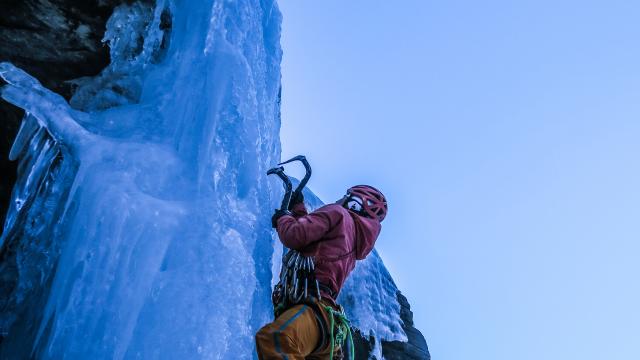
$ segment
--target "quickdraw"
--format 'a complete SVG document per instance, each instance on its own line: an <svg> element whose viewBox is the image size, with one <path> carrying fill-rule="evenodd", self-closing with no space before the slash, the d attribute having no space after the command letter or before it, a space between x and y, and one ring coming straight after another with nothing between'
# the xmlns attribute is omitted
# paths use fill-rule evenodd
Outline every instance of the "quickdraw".
<svg viewBox="0 0 640 360"><path fill-rule="evenodd" d="M277 317L284 311L290 307L297 304L314 302L314 299L320 299L320 285L316 278L314 273L315 267L313 257L308 257L295 250L289 250L283 257L282 265L279 282L275 287L272 295L272 299L274 307L274 315Z"/></svg>

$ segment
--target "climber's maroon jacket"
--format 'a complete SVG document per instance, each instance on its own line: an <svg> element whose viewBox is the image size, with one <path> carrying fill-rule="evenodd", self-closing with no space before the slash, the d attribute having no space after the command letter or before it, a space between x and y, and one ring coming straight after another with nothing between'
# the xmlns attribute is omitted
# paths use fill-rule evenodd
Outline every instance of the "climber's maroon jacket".
<svg viewBox="0 0 640 360"><path fill-rule="evenodd" d="M300 251L304 256L315 256L315 273L317 280L331 289L337 297L349 273L354 269L356 260L362 260L370 253L381 230L381 223L377 220L363 217L337 204L326 205L309 214L303 203L295 205L292 212L294 216L284 215L277 220L277 232L282 243L288 248ZM331 296L323 291L323 296Z"/></svg>

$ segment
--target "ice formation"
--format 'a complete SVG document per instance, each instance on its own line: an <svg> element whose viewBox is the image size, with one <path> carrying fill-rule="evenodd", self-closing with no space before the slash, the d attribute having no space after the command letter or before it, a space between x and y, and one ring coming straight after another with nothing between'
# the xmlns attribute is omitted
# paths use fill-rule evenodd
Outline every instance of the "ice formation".
<svg viewBox="0 0 640 360"><path fill-rule="evenodd" d="M212 0L195 2L158 0L153 6L142 2L119 6L110 19L105 37L111 48L112 64L95 78L77 80L77 90L70 106L63 98L42 87L35 79L8 63L0 63L0 75L8 84L1 89L1 97L27 111L10 155L20 160L19 175L2 236L3 265L0 330L5 338L0 345L0 358L250 359L254 357L253 333L271 318L270 291L274 238L269 219L281 196L280 184L266 176L265 171L279 160L280 47L279 42L281 15L274 0ZM367 334L390 340L404 340L394 286L376 253L358 267L341 296L355 325Z"/></svg>

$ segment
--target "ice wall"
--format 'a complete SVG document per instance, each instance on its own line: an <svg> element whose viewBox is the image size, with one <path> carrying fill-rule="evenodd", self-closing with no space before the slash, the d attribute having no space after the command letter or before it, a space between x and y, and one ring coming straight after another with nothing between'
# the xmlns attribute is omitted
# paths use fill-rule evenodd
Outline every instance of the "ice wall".
<svg viewBox="0 0 640 360"><path fill-rule="evenodd" d="M2 88L2 97L29 112L11 155L21 159L20 177L3 235L3 247L16 253L13 268L19 280L3 297L3 334L7 336L1 344L1 358L176 358L237 359L252 358L253 334L270 316L270 261L273 243L269 220L280 190L264 176L266 169L279 160L280 14L273 1L160 1L153 7L138 2L118 8L109 23L106 38L112 46L112 65L96 78L79 80L73 109L60 97L43 88L33 78L7 63L0 64L0 75L9 85ZM38 248L28 250L23 240L27 235ZM163 16L171 21L170 33L163 22ZM47 261L30 257L40 253Z"/></svg>
<svg viewBox="0 0 640 360"><path fill-rule="evenodd" d="M278 253L269 219L281 197L280 184L266 177L265 171L279 160L280 14L273 1L227 0L193 2L160 0L155 3L135 2L119 6L108 22L104 40L110 47L111 64L96 77L75 79L76 91L70 103L41 86L34 78L7 63L0 64L0 76L10 84L1 89L2 97L28 111L10 155L20 161L19 176L2 236L0 259L0 331L4 339L0 344L0 358L156 358L253 359L253 333L271 318L270 291L271 271L279 272ZM376 251L358 265L339 297L353 323L363 334L383 341L405 340L395 286ZM312 209L323 203L307 190L306 198Z"/></svg>

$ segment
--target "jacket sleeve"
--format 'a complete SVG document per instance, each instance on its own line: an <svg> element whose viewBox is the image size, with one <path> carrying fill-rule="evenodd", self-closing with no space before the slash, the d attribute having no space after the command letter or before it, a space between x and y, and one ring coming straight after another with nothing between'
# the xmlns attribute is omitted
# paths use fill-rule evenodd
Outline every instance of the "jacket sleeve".
<svg viewBox="0 0 640 360"><path fill-rule="evenodd" d="M282 244L291 249L299 250L314 242L318 241L328 232L333 228L331 212L324 208L321 208L309 214L297 218L293 216L286 215L277 220L277 231Z"/></svg>

